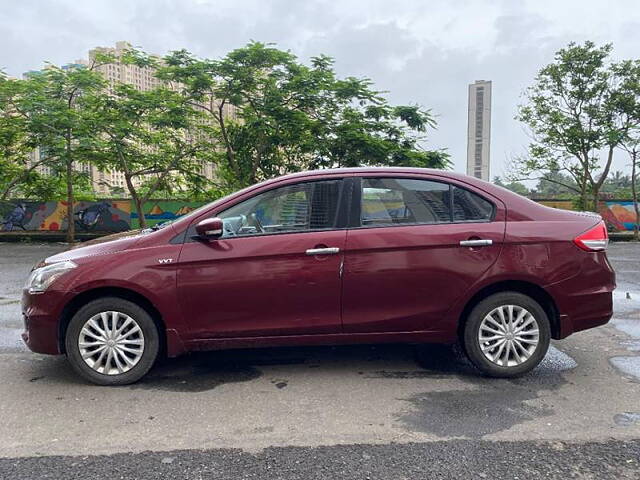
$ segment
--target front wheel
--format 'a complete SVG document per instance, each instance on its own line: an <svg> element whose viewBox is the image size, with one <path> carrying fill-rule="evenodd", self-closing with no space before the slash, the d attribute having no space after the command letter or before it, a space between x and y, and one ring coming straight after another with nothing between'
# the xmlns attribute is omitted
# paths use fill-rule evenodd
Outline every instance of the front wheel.
<svg viewBox="0 0 640 480"><path fill-rule="evenodd" d="M544 309L532 298L518 292L502 292L490 296L478 303L472 310L465 324L463 340L466 353L473 364L484 374L495 377L515 377L528 372L538 365L546 354L550 341L550 323Z"/></svg>
<svg viewBox="0 0 640 480"><path fill-rule="evenodd" d="M92 301L81 307L71 320L66 331L65 344L67 357L75 371L90 382L101 385L123 385L135 382L145 375L154 364L159 350L159 335L155 323L146 310L134 303L117 297L106 297Z"/></svg>

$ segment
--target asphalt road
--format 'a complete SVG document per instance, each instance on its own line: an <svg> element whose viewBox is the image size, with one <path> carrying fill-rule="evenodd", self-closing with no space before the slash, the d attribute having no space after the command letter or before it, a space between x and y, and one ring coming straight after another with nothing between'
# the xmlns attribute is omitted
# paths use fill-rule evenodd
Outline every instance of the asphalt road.
<svg viewBox="0 0 640 480"><path fill-rule="evenodd" d="M162 362L140 384L116 389L83 384L71 371L64 358L35 355L26 350L19 339L21 326L19 299L21 286L32 263L63 248L55 245L0 244L0 478L332 478L639 478L640 470L640 244L621 243L610 245L609 257L618 274L614 320L609 325L556 342L544 362L532 373L515 381L480 378L457 351L443 347L372 346L274 349L197 354Z"/></svg>

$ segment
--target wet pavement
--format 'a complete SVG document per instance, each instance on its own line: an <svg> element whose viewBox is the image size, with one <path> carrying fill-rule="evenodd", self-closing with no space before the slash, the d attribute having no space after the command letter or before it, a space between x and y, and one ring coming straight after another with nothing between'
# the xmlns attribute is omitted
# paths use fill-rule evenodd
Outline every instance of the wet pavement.
<svg viewBox="0 0 640 480"><path fill-rule="evenodd" d="M344 473L371 469L372 478L411 478L411 470L399 463L395 471L365 459L382 453L408 462L414 454L414 464L438 477L438 465L427 466L424 459L452 462L443 445L468 456L454 468L460 468L484 451L488 459L506 445L515 456L537 450L541 456L557 453L552 463L598 451L602 458L587 471L596 478L634 478L639 464L627 461L637 457L640 426L640 245L625 242L611 245L608 255L618 274L614 320L608 325L555 342L541 365L529 375L512 381L481 378L457 349L440 346L411 347L400 345L290 348L200 353L160 362L141 383L126 387L106 388L86 384L72 373L64 358L33 355L21 344L20 289L33 263L64 248L58 245L0 245L0 375L3 393L0 397L0 458L0 478L21 471L23 478L39 478L37 472L66 470L70 478L88 470L74 470L73 464L87 466L86 455L103 454L94 465L130 465L132 470L115 470L125 478L151 478L156 474L175 472L178 464L187 478L233 478L228 468L242 466L247 478L303 478L304 467L315 457L330 479L335 469L329 458L342 459ZM280 476L262 471L266 461L279 468ZM525 461L530 473L543 474Z"/></svg>

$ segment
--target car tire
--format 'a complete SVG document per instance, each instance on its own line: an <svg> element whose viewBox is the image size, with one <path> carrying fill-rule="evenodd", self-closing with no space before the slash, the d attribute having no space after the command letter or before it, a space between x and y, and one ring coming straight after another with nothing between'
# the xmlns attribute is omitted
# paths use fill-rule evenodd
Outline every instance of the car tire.
<svg viewBox="0 0 640 480"><path fill-rule="evenodd" d="M65 349L68 360L75 371L88 381L100 385L124 385L136 382L149 371L158 357L159 347L159 333L155 322L146 310L135 303L118 297L104 297L92 301L81 307L73 316L67 328L65 338Z"/></svg>
<svg viewBox="0 0 640 480"><path fill-rule="evenodd" d="M532 370L542 361L548 350L551 336L549 319L544 309L532 297L516 292L502 292L491 295L479 302L471 311L464 326L463 340L464 350L471 362L484 374L492 377L507 378L520 376Z"/></svg>

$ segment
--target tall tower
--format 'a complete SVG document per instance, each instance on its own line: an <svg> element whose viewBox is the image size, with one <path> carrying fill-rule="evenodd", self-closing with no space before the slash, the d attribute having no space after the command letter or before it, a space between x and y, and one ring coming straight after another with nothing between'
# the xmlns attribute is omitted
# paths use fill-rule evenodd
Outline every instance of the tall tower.
<svg viewBox="0 0 640 480"><path fill-rule="evenodd" d="M491 92L492 86L491 81L478 80L474 83L469 85L468 108L468 134L467 157L467 175L489 181L490 177L490 141L491 119Z"/></svg>

